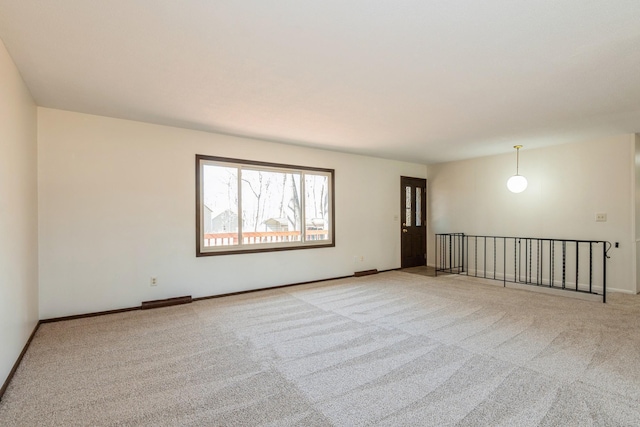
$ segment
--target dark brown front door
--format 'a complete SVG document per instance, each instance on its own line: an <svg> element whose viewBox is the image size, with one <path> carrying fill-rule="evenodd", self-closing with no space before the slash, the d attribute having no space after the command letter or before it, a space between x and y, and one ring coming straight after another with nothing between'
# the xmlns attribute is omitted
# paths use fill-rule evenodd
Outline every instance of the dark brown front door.
<svg viewBox="0 0 640 427"><path fill-rule="evenodd" d="M401 238L401 267L404 268L425 265L426 261L425 257L426 253L426 180L418 178L401 177Z"/></svg>

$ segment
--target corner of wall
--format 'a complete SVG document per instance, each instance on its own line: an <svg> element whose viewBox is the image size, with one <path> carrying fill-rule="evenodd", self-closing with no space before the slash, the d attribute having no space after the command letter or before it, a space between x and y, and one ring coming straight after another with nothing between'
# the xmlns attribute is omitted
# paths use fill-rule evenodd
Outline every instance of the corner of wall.
<svg viewBox="0 0 640 427"><path fill-rule="evenodd" d="M0 39L0 120L3 124L0 129L0 199L4 208L0 220L0 267L0 385L11 377L25 345L38 323L38 256L37 159L37 107L13 60Z"/></svg>

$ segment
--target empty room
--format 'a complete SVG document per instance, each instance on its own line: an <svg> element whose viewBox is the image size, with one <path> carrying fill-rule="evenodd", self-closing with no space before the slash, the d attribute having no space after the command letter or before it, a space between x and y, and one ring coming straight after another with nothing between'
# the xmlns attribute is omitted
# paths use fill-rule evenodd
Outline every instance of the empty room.
<svg viewBox="0 0 640 427"><path fill-rule="evenodd" d="M640 426L640 102L640 1L543 0L539 1L304 1L0 0L0 426L448 426Z"/></svg>

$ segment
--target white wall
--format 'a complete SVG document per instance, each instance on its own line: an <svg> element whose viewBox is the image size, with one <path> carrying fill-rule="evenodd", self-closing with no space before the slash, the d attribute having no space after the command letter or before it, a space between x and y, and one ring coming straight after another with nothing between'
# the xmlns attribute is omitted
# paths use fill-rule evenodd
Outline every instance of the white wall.
<svg viewBox="0 0 640 427"><path fill-rule="evenodd" d="M37 198L37 169L36 130L37 110L32 98L2 41L0 41L0 386L3 384L38 321Z"/></svg>
<svg viewBox="0 0 640 427"><path fill-rule="evenodd" d="M433 233L463 232L469 234L597 240L620 242L620 248L610 250L607 285L610 291L636 292L634 214L634 169L635 135L624 135L587 142L528 150L525 146L520 152L520 174L528 178L529 186L525 193L511 194L506 187L506 180L515 173L516 153L505 155L432 165L428 169L429 205L429 244L434 241ZM595 222L596 212L607 213L608 222ZM434 252L429 250L429 263L434 264Z"/></svg>
<svg viewBox="0 0 640 427"><path fill-rule="evenodd" d="M426 166L299 147L43 108L39 108L38 132L40 231L40 316L46 318L136 306L143 301L184 295L205 296L341 276L372 268L382 270L400 267L400 227L393 217L399 215L400 175L426 177ZM336 205L336 248L329 248L195 258L195 154L203 154L335 169ZM149 287L150 276L158 276L158 287ZM354 263L354 256L364 256L364 262Z"/></svg>

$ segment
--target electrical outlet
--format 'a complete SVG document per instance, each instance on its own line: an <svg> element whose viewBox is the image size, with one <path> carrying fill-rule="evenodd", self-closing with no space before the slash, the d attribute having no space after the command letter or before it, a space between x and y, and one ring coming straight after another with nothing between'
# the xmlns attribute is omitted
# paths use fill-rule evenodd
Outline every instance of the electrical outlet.
<svg viewBox="0 0 640 427"><path fill-rule="evenodd" d="M157 277L151 277L150 280L150 285L153 286L157 286Z"/></svg>
<svg viewBox="0 0 640 427"><path fill-rule="evenodd" d="M607 214L605 213L596 213L595 216L595 221L598 222L606 222L607 220Z"/></svg>

